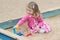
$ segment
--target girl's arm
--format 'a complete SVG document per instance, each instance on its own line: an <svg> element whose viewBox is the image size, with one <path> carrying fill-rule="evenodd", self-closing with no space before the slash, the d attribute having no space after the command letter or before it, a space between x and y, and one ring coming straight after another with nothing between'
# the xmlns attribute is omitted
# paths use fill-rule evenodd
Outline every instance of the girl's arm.
<svg viewBox="0 0 60 40"><path fill-rule="evenodd" d="M28 17L29 15L28 14L26 15L20 20L19 21L16 25L16 26L13 27L13 31L15 34L18 29L19 31L19 26L21 26L27 19L28 21Z"/></svg>
<svg viewBox="0 0 60 40"><path fill-rule="evenodd" d="M28 20L29 15L27 14L20 20L19 21L16 25L17 27L22 25L24 22Z"/></svg>
<svg viewBox="0 0 60 40"><path fill-rule="evenodd" d="M40 13L39 19L37 20L39 20L38 24L39 26L43 23L40 23L44 21L42 14Z"/></svg>

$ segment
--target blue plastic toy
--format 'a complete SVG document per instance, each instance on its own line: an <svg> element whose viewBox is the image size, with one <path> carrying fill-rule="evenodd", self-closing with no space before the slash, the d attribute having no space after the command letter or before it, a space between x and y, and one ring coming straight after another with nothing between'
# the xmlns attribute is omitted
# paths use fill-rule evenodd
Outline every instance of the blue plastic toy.
<svg viewBox="0 0 60 40"><path fill-rule="evenodd" d="M18 32L17 35L21 36L24 35L20 32Z"/></svg>
<svg viewBox="0 0 60 40"><path fill-rule="evenodd" d="M23 35L22 32L20 32L16 33L16 28L13 28L13 33L18 35L21 36Z"/></svg>
<svg viewBox="0 0 60 40"><path fill-rule="evenodd" d="M13 33L16 34L16 28L13 28Z"/></svg>

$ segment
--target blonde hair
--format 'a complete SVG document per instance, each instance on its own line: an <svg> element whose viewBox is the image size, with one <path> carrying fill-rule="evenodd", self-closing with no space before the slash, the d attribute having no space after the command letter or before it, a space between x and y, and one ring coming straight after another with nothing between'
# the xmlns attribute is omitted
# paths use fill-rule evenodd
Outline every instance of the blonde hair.
<svg viewBox="0 0 60 40"><path fill-rule="evenodd" d="M37 16L40 12L38 7L37 3L33 2L31 2L26 6L29 8L33 10L33 15Z"/></svg>

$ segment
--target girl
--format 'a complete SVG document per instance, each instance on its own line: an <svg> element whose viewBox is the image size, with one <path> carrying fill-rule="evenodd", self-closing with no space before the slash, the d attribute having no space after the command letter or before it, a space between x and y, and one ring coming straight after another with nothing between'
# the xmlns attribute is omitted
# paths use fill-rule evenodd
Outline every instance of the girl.
<svg viewBox="0 0 60 40"><path fill-rule="evenodd" d="M50 31L50 26L44 21L42 17L39 9L37 4L34 2L30 2L27 6L26 11L27 9L26 15L20 20L19 21L15 27L16 27L18 30L20 25L21 26L24 22L28 21L28 26L27 26L31 34L38 33L46 33Z"/></svg>

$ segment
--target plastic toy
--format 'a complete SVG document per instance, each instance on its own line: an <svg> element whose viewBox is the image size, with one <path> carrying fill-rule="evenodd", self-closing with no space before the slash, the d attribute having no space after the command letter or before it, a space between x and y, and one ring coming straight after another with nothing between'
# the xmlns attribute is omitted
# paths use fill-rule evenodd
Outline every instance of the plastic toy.
<svg viewBox="0 0 60 40"><path fill-rule="evenodd" d="M13 33L16 34L16 28L13 28Z"/></svg>
<svg viewBox="0 0 60 40"><path fill-rule="evenodd" d="M22 32L18 32L17 35L22 36L23 35Z"/></svg>
<svg viewBox="0 0 60 40"><path fill-rule="evenodd" d="M21 36L23 35L22 32L18 32L17 34L16 29L17 28L13 28L13 33L18 35Z"/></svg>
<svg viewBox="0 0 60 40"><path fill-rule="evenodd" d="M25 35L27 37L32 36L32 34L30 33Z"/></svg>

